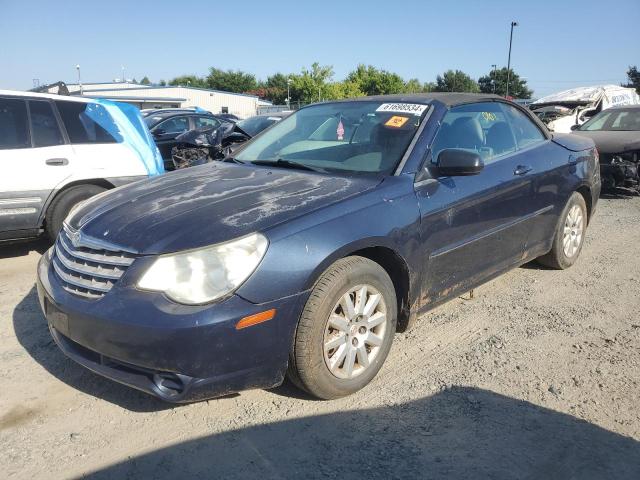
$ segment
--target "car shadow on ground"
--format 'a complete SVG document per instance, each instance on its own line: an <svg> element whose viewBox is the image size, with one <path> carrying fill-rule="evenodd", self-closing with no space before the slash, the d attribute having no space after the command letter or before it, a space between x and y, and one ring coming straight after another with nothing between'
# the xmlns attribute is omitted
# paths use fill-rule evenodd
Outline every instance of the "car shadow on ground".
<svg viewBox="0 0 640 480"><path fill-rule="evenodd" d="M56 378L73 387L85 393L105 400L129 410L141 412L158 411L172 408L176 406L162 401L151 396L99 376L70 360L60 351L53 341L49 332L46 320L40 308L35 285L16 307L13 314L13 323L15 334L19 342L32 358Z"/></svg>
<svg viewBox="0 0 640 480"><path fill-rule="evenodd" d="M571 416L481 389L455 387L430 397L386 407L313 416L254 426L198 438L134 457L92 473L82 478L99 479L124 478L236 478L287 479L291 478L474 479L484 478L501 479L637 479L640 472L640 443Z"/></svg>
<svg viewBox="0 0 640 480"><path fill-rule="evenodd" d="M19 257L29 255L30 252L35 251L42 255L51 245L51 242L47 239L43 237L35 240L29 240L5 242L0 242L0 259Z"/></svg>

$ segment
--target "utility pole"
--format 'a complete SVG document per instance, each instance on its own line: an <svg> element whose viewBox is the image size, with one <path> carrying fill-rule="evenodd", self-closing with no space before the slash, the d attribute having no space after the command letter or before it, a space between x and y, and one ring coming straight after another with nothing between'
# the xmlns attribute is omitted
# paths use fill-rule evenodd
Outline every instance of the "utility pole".
<svg viewBox="0 0 640 480"><path fill-rule="evenodd" d="M287 79L287 107L290 111L290 89L291 79L289 76Z"/></svg>
<svg viewBox="0 0 640 480"><path fill-rule="evenodd" d="M78 83L79 87L80 95L83 95L83 88L81 80L81 75L80 66L78 63L76 66L78 79Z"/></svg>
<svg viewBox="0 0 640 480"><path fill-rule="evenodd" d="M508 63L507 80L506 89L506 93L505 97L509 97L510 72L510 67L511 53L512 45L513 31L514 27L519 25L517 22L513 21L511 23L510 40L509 44Z"/></svg>
<svg viewBox="0 0 640 480"><path fill-rule="evenodd" d="M492 71L493 75L492 76L492 80L493 94L495 94L496 90L496 70L497 66L496 64L492 64Z"/></svg>
<svg viewBox="0 0 640 480"><path fill-rule="evenodd" d="M126 83L125 72L125 67L123 66L121 66L122 74L122 82L125 83Z"/></svg>

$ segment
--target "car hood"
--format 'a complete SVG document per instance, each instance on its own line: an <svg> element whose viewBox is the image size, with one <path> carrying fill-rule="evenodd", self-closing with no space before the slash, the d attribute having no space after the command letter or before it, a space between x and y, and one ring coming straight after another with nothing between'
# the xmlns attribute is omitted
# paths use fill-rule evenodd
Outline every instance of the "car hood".
<svg viewBox="0 0 640 480"><path fill-rule="evenodd" d="M627 151L640 149L640 132L636 131L574 131L572 134L590 138L594 141L598 149L601 154L608 154L621 153Z"/></svg>
<svg viewBox="0 0 640 480"><path fill-rule="evenodd" d="M263 231L278 224L371 189L381 182L377 177L345 177L288 169L247 166L217 162L170 173L154 179L146 180L103 193L87 201L68 218L69 227L81 230L84 235L135 253L148 254L166 253L209 245L225 241L258 231Z"/></svg>

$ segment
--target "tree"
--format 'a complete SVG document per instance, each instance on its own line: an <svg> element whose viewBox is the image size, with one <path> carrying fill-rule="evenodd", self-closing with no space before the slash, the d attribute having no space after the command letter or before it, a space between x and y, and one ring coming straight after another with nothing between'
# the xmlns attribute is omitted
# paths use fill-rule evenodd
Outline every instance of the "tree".
<svg viewBox="0 0 640 480"><path fill-rule="evenodd" d="M230 70L224 71L211 66L209 75L206 78L206 87L213 89L237 93L242 93L253 90L258 89L258 83L254 75L240 70L236 71Z"/></svg>
<svg viewBox="0 0 640 480"><path fill-rule="evenodd" d="M442 75L437 75L434 91L441 92L467 92L476 93L480 91L479 88L478 83L465 73L459 70L448 70Z"/></svg>
<svg viewBox="0 0 640 480"><path fill-rule="evenodd" d="M359 64L356 69L348 74L346 80L357 84L360 90L367 95L375 95L399 93L403 92L405 88L405 83L400 75L384 70L380 70L373 66L369 65Z"/></svg>
<svg viewBox="0 0 640 480"><path fill-rule="evenodd" d="M506 96L506 89L508 72L507 68L502 68L498 70L493 70L487 75L480 77L478 81L481 93L494 93L502 96ZM534 92L528 88L526 80L520 78L512 69L509 75L509 95L516 98L530 99Z"/></svg>
<svg viewBox="0 0 640 480"><path fill-rule="evenodd" d="M418 79L414 78L406 81L403 89L403 93L425 93L429 92L434 91L435 87L435 83L429 82L421 83Z"/></svg>
<svg viewBox="0 0 640 480"><path fill-rule="evenodd" d="M328 83L323 90L323 98L327 100L337 100L365 96L365 93L360 88L359 84L346 80L345 81Z"/></svg>
<svg viewBox="0 0 640 480"><path fill-rule="evenodd" d="M195 75L182 75L173 79L169 81L169 85L176 86L184 86L199 87L201 88L206 87L206 81L202 78Z"/></svg>
<svg viewBox="0 0 640 480"><path fill-rule="evenodd" d="M167 84L165 80L161 79L158 84L161 86L166 86Z"/></svg>
<svg viewBox="0 0 640 480"><path fill-rule="evenodd" d="M629 66L629 69L627 71L628 83L624 86L631 88L635 88L639 95L640 93L640 73L636 66Z"/></svg>
<svg viewBox="0 0 640 480"><path fill-rule="evenodd" d="M143 85L151 85L151 82L147 76L146 75L141 79L140 84Z"/></svg>
<svg viewBox="0 0 640 480"><path fill-rule="evenodd" d="M327 84L333 76L333 66L322 66L315 62L310 69L303 68L300 75L291 75L291 86L292 98L305 102L313 102L320 101L329 92L323 92Z"/></svg>

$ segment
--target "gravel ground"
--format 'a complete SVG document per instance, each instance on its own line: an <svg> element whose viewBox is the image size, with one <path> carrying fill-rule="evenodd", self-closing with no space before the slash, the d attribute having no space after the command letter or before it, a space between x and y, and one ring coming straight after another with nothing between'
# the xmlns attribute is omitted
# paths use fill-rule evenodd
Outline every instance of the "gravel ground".
<svg viewBox="0 0 640 480"><path fill-rule="evenodd" d="M474 298L461 297L425 316L411 331L397 335L390 355L378 377L364 390L348 398L329 402L313 401L286 384L272 391L251 391L216 400L175 407L99 377L67 360L52 343L37 302L34 284L35 265L45 245L34 243L0 249L0 468L3 478L254 478L416 478L595 479L640 478L640 255L640 197L602 198L578 264L563 273L527 264L476 290Z"/></svg>

